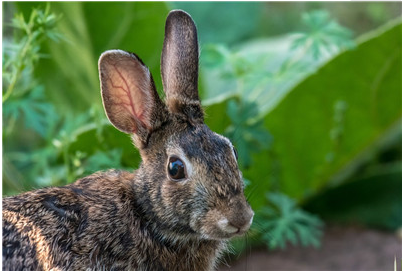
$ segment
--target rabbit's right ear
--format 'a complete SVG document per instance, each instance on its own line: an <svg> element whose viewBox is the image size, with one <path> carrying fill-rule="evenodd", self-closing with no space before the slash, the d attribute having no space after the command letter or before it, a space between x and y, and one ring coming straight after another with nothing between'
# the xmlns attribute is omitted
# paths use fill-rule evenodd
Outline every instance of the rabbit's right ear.
<svg viewBox="0 0 403 271"><path fill-rule="evenodd" d="M192 122L203 122L203 112L198 93L198 63L199 55L197 33L196 27L190 15L181 10L172 10L169 14L166 20L165 31L165 35L161 60L161 72L164 91L166 94L166 103L169 110L173 113L182 115Z"/></svg>
<svg viewBox="0 0 403 271"><path fill-rule="evenodd" d="M136 145L140 148L146 143L150 133L161 125L166 114L166 107L160 99L155 88L154 82L149 70L137 56L131 53L119 50L111 50L105 52L100 56L99 63L99 70L101 85L102 98L105 111L110 121L116 128L125 133L132 134Z"/></svg>

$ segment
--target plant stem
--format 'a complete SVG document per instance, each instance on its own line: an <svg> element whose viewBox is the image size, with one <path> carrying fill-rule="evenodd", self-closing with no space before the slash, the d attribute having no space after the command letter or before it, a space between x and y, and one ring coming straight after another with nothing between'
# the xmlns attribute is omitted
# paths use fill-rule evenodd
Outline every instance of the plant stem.
<svg viewBox="0 0 403 271"><path fill-rule="evenodd" d="M12 76L11 82L6 92L3 96L2 101L3 103L9 98L13 91L18 78L20 76L21 72L21 66L19 66L16 73L14 73L13 78Z"/></svg>
<svg viewBox="0 0 403 271"><path fill-rule="evenodd" d="M23 70L23 59L25 59L28 51L29 46L32 42L32 35L30 29L26 29L27 34L28 38L23 47L19 56L19 58L16 72L14 73L9 86L5 94L3 95L2 102L3 103L10 97L15 88L16 83L21 75L21 74Z"/></svg>

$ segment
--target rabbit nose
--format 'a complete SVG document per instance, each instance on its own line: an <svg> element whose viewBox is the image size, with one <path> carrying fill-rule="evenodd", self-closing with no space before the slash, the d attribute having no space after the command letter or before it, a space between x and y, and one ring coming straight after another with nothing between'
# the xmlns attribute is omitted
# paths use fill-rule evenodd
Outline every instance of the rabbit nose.
<svg viewBox="0 0 403 271"><path fill-rule="evenodd" d="M236 214L230 217L229 219L225 217L218 221L218 225L220 229L227 233L231 234L238 233L242 233L247 231L252 223L254 214L254 212L249 208L244 213L240 214Z"/></svg>

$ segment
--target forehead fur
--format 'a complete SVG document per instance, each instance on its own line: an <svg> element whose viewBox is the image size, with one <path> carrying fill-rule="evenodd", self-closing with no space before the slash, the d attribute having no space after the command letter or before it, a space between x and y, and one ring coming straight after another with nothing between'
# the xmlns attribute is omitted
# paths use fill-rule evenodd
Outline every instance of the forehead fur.
<svg viewBox="0 0 403 271"><path fill-rule="evenodd" d="M242 189L241 174L238 168L237 162L233 151L233 147L230 141L224 137L213 132L205 125L199 125L197 126L189 127L184 132L177 135L175 142L192 164L193 168L198 171L204 181L208 181L208 185L212 188L220 184L228 188L229 191L221 191L226 194L238 194ZM223 190L218 188L215 190Z"/></svg>
<svg viewBox="0 0 403 271"><path fill-rule="evenodd" d="M180 146L184 151L186 156L187 156L191 159L204 159L208 160L212 159L217 158L224 155L228 155L232 149L232 145L229 140L224 137L213 132L205 125L196 125L198 126L189 127L184 133L180 134L177 139Z"/></svg>

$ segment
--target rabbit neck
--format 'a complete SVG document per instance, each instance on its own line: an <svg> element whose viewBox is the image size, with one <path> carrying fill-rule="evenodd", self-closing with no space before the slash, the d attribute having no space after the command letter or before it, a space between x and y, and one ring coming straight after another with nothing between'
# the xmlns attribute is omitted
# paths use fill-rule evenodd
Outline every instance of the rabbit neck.
<svg viewBox="0 0 403 271"><path fill-rule="evenodd" d="M159 270L176 270L181 271L194 270L207 271L214 270L222 253L225 249L227 244L225 241L194 239L182 240L182 242L175 242L165 241L154 237L159 236L158 234L149 240L155 245L151 247L150 253L154 253L154 251L161 251L154 263L154 265L160 266ZM155 258L155 254L152 254ZM168 261L165 259L171 259Z"/></svg>

